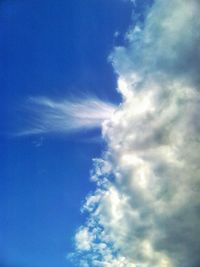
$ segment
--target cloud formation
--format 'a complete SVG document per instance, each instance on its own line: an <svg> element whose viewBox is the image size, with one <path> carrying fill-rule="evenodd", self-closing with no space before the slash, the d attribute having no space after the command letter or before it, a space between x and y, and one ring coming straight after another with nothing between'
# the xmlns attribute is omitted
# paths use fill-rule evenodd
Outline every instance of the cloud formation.
<svg viewBox="0 0 200 267"><path fill-rule="evenodd" d="M71 101L67 100L56 101L45 97L37 97L35 98L30 98L27 106L27 110L31 118L29 123L29 127L18 134L21 135L29 135L47 133L68 133L83 130L88 130L101 127L103 122L111 117L115 109L115 106L109 103L104 102L96 98L87 98L80 100L76 99Z"/></svg>
<svg viewBox="0 0 200 267"><path fill-rule="evenodd" d="M111 118L103 123L102 132L103 136L107 142L108 148L100 159L95 159L91 177L97 184L97 188L95 192L87 197L83 211L88 213L88 218L85 224L78 229L75 238L76 250L75 259L79 261L78 265L84 267L94 266L101 267L198 267L200 263L200 238L200 199L199 195L200 185L200 97L199 93L200 53L200 17L200 5L198 0L155 0L143 23L139 22L134 27L130 28L126 36L128 43L125 47L116 47L110 57L115 71L118 75L118 89L124 100Z"/></svg>

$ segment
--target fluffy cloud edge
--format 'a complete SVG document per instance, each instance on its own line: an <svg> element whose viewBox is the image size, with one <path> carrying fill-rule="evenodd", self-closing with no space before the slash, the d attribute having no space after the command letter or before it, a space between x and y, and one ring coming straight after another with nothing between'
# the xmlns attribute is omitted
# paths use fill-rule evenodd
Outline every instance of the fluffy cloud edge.
<svg viewBox="0 0 200 267"><path fill-rule="evenodd" d="M200 113L199 107L200 99L198 81L199 81L200 57L199 48L200 34L195 31L200 23L199 14L200 6L198 1L175 0L169 1L155 0L143 24L134 25L127 34L128 44L124 47L116 47L109 58L118 76L118 90L123 98L123 102L111 118L103 123L102 132L108 146L107 150L100 159L95 159L91 178L98 184L95 192L87 197L83 210L88 213L88 218L85 224L78 229L75 238L75 243L77 250L73 257L80 260L79 266L116 267L197 267L200 261L199 252L200 243L198 238L200 231L199 219L200 200L199 196L200 182L200 157L198 152L200 148L199 129ZM88 246L81 247L81 243Z"/></svg>

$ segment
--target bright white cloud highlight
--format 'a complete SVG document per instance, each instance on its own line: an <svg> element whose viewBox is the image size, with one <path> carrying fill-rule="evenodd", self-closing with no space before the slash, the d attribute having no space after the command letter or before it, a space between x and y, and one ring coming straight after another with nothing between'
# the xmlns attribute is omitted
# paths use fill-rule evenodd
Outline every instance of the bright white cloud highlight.
<svg viewBox="0 0 200 267"><path fill-rule="evenodd" d="M35 98L31 98L27 106L27 109L31 115L30 123L29 128L24 130L19 133L21 135L27 135L45 133L66 133L83 130L88 130L100 127L105 120L110 119L114 112L115 106L109 103L104 102L98 99L93 98L80 100L76 99L74 101L64 100L58 101L52 100L48 98L42 97Z"/></svg>
<svg viewBox="0 0 200 267"><path fill-rule="evenodd" d="M108 146L101 159L94 160L94 167L91 175L93 180L97 182L97 191L87 197L83 210L88 211L88 220L77 232L75 238L77 249L76 258L80 257L79 266L122 267L198 267L200 263L200 238L200 199L199 195L200 185L200 97L199 93L200 53L200 34L198 30L200 25L200 5L198 0L173 0L169 1L161 0L155 0L143 24L139 23L127 32L128 43L127 47L116 47L110 57L115 70L118 75L118 89L124 100L111 118L103 123L102 132ZM79 249L84 243L88 249ZM83 243L79 236L84 236Z"/></svg>

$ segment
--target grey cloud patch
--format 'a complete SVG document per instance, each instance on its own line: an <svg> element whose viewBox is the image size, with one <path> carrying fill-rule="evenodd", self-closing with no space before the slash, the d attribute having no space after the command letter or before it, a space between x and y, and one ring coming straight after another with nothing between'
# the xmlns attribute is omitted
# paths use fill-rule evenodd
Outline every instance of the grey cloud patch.
<svg viewBox="0 0 200 267"><path fill-rule="evenodd" d="M115 70L118 74L118 89L124 100L110 119L103 123L102 132L108 146L101 159L95 159L91 177L97 184L97 190L86 198L86 202L83 208L88 212L88 221L78 229L75 238L77 252L74 257L81 258L80 266L127 267L195 267L200 266L200 241L199 237L200 231L200 140L199 136L200 122L199 68L200 64L200 20L199 16L200 10L199 1L175 0L170 1L160 0L155 0L149 12L143 25L136 25L127 33L128 43L126 47L116 47L110 57Z"/></svg>

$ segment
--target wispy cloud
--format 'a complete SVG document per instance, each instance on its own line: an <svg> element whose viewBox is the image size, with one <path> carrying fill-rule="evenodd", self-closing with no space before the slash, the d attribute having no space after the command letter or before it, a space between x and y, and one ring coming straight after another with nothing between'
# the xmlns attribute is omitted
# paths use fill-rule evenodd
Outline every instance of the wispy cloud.
<svg viewBox="0 0 200 267"><path fill-rule="evenodd" d="M198 267L200 262L200 241L199 237L200 229L200 199L199 195L200 183L200 141L199 137L200 125L200 97L199 93L200 53L200 34L198 30L200 26L200 5L198 0L155 0L144 22L139 22L130 29L126 36L128 43L126 47L116 47L110 57L113 66L118 75L118 90L123 97L123 102L109 121L103 124L103 133L108 145L108 150L101 159L94 160L94 165L91 177L97 184L97 191L87 197L83 210L89 213L87 222L78 229L75 239L77 249L76 260L80 258L79 266L120 267Z"/></svg>
<svg viewBox="0 0 200 267"><path fill-rule="evenodd" d="M29 122L25 129L19 132L19 135L31 135L45 133L68 133L83 130L83 129L88 130L101 127L104 121L110 119L114 112L115 106L109 103L104 102L96 98L90 98L81 100L77 99L69 101L70 100L63 100L57 101L44 97L36 97L34 98L30 98L27 104L26 109L28 113Z"/></svg>

